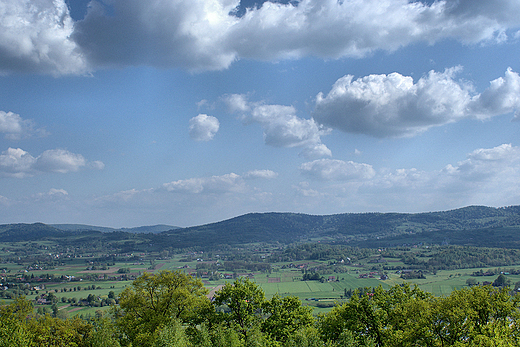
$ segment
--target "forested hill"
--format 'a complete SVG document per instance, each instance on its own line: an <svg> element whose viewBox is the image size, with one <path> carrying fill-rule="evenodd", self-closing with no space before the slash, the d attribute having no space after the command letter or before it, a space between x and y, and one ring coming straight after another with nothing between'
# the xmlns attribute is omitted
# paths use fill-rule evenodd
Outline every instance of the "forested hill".
<svg viewBox="0 0 520 347"><path fill-rule="evenodd" d="M33 224L10 224L0 225L0 242L15 242L32 240L36 240L54 237L61 237L65 235L64 232L53 227L42 223L35 223Z"/></svg>
<svg viewBox="0 0 520 347"><path fill-rule="evenodd" d="M179 228L175 226L165 225L161 225L163 224L148 226L144 226L129 228L116 228L97 226L88 225L82 224L52 224L51 226L64 231L81 231L90 230L104 232L117 232L140 233L158 233Z"/></svg>
<svg viewBox="0 0 520 347"><path fill-rule="evenodd" d="M164 234L172 235L172 240L182 243L205 244L212 242L219 244L231 244L257 242L276 241L284 243L309 240L320 238L333 238L339 241L357 241L369 238L381 238L394 237L398 235L447 230L455 231L502 228L507 227L520 227L520 206L514 206L499 208L495 208L480 206L470 206L463 208L449 211L411 214L395 213L354 213L320 216L289 213L251 213L220 222L199 226L168 231Z"/></svg>
<svg viewBox="0 0 520 347"><path fill-rule="evenodd" d="M411 214L399 213L353 213L321 216L290 213L251 213L216 223L186 228L179 228L157 233L134 234L123 231L101 233L95 230L61 230L52 226L39 223L33 224L14 224L0 225L0 241L5 242L80 237L102 241L131 240L130 244L156 245L153 247L171 247L175 248L204 247L227 244L232 245L259 242L270 242L291 243L297 241L332 240L343 243L350 243L361 246L378 247L420 242L431 243L450 242L456 244L467 244L478 245L487 241L485 235L492 235L498 246L520 248L520 220L520 206L497 208L478 206L471 206L449 211Z"/></svg>

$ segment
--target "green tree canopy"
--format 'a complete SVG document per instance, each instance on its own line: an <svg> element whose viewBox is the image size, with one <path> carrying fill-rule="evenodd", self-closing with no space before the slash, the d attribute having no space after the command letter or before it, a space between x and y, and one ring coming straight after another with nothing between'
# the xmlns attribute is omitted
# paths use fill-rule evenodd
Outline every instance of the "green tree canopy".
<svg viewBox="0 0 520 347"><path fill-rule="evenodd" d="M289 296L281 298L279 295L274 295L272 299L264 303L264 313L268 317L261 323L261 330L273 340L285 342L293 334L298 330L312 326L314 322L314 318L312 315L312 308L307 306L302 306L300 299L294 296Z"/></svg>
<svg viewBox="0 0 520 347"><path fill-rule="evenodd" d="M119 296L120 307L115 309L117 324L122 331L135 346L151 346L161 328L171 325L173 321L177 320L184 324L196 324L201 321L206 312L212 310L211 303L206 296L207 292L200 280L179 271L162 271L157 274L145 273L134 281L131 287L125 289Z"/></svg>
<svg viewBox="0 0 520 347"><path fill-rule="evenodd" d="M3 306L0 305L0 347L15 346L28 346L31 337L27 329L26 322L33 312L33 304L24 297L18 297L14 302L9 305Z"/></svg>
<svg viewBox="0 0 520 347"><path fill-rule="evenodd" d="M493 283L493 286L498 287L504 287L509 286L511 282L504 274L500 274L495 280Z"/></svg>
<svg viewBox="0 0 520 347"><path fill-rule="evenodd" d="M219 291L214 295L214 305L218 307L224 305L229 308L229 312L221 312L219 316L229 323L237 326L244 337L250 328L255 324L259 322L261 312L266 299L263 291L258 285L247 278L239 278L233 283L228 283Z"/></svg>

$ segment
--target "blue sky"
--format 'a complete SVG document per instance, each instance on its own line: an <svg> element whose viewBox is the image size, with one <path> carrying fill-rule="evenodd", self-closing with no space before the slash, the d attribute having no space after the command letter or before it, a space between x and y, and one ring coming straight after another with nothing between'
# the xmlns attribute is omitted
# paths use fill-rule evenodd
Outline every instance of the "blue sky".
<svg viewBox="0 0 520 347"><path fill-rule="evenodd" d="M445 210L471 205L503 206L520 204L520 3L515 0L410 2L402 0L355 1L313 0L265 2L230 0L69 0L0 0L0 223L80 223L119 227L159 224L189 226L218 221L250 212L297 212L313 214L356 212L416 212Z"/></svg>

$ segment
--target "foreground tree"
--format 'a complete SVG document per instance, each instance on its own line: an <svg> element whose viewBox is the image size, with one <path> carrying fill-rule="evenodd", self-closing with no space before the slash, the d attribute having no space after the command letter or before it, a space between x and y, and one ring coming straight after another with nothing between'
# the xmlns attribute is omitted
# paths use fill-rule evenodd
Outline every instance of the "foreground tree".
<svg viewBox="0 0 520 347"><path fill-rule="evenodd" d="M507 289L499 289L488 286L474 286L469 289L455 290L447 298L440 297L435 299L435 303L429 311L432 331L436 339L444 345L494 346L519 346L519 329L520 317L519 310L520 296L510 296Z"/></svg>
<svg viewBox="0 0 520 347"><path fill-rule="evenodd" d="M89 321L83 320L77 317L64 320L47 314L47 315L30 320L27 325L27 329L32 337L31 343L24 346L38 347L42 346L51 347L59 347L66 346L75 347L86 346L86 338L90 333L92 329L92 326Z"/></svg>
<svg viewBox="0 0 520 347"><path fill-rule="evenodd" d="M18 297L12 304L4 306L0 306L0 347L15 346L29 346L32 337L27 329L27 322L32 314L33 312L33 305L24 297Z"/></svg>
<svg viewBox="0 0 520 347"><path fill-rule="evenodd" d="M500 274L495 280L493 283L493 286L496 287L509 287L511 283L511 279L510 281L504 274Z"/></svg>
<svg viewBox="0 0 520 347"><path fill-rule="evenodd" d="M312 314L312 308L307 306L303 306L299 298L293 296L289 296L282 298L277 294L272 297L274 298L264 303L264 314L268 317L262 321L261 329L270 339L283 342L285 343L291 335L292 335L298 330L313 326L314 318Z"/></svg>
<svg viewBox="0 0 520 347"><path fill-rule="evenodd" d="M119 341L117 337L116 338L117 333L113 322L109 319L101 317L92 322L93 326L92 330L89 335L87 339L87 346L92 347L120 347Z"/></svg>
<svg viewBox="0 0 520 347"><path fill-rule="evenodd" d="M520 296L510 294L509 289L489 286L473 286L454 291L447 297L436 297L417 288L406 285L397 285L385 291L382 287L358 291L345 303L320 316L317 321L312 317L310 308L303 306L299 299L293 296L283 297L276 295L270 300L266 300L264 293L256 283L244 278L228 283L215 297L214 306L206 297L201 281L180 272L165 271L155 275L143 275L121 294L121 307L112 309L116 318L80 319L62 319L48 315L33 314L32 302L20 297L9 305L0 306L0 346L35 346L117 347L121 346L172 347L363 347L375 346L394 347L419 347L472 346L495 347L520 346Z"/></svg>
<svg viewBox="0 0 520 347"><path fill-rule="evenodd" d="M294 296L281 297L277 294L270 300L266 300L264 292L258 285L247 278L239 278L233 283L228 283L215 295L214 304L218 312L213 320L218 325L213 325L212 330L218 330L222 332L213 335L214 345L221 346L223 340L227 339L231 340L235 339L234 334L229 329L235 330L245 346L282 346L298 330L304 329L312 326L315 320L312 314L312 308L303 306L300 300Z"/></svg>
<svg viewBox="0 0 520 347"><path fill-rule="evenodd" d="M400 346L421 345L428 345L428 340L429 333L423 328L428 321L427 317L423 317L423 312L428 312L430 300L432 296L416 287L412 288L407 285L393 287L388 290L379 287L374 290L363 293L357 291L345 304L335 307L328 313L320 317L318 325L321 334L325 340L336 343L345 337L345 332L349 332L349 337L355 340L355 345L369 345L373 343L377 346Z"/></svg>
<svg viewBox="0 0 520 347"><path fill-rule="evenodd" d="M448 297L435 297L418 289L403 285L384 290L380 287L369 293L355 295L347 302L341 306L336 307L330 312L320 317L318 325L322 338L330 343L338 344L346 332L355 340L351 346L371 344L393 347L408 346L519 346L520 336L520 296L510 296L507 289L499 289L488 286L474 286L453 291Z"/></svg>
<svg viewBox="0 0 520 347"><path fill-rule="evenodd" d="M175 326L175 321L188 325L195 325L201 322L204 316L213 309L207 296L207 292L201 281L179 271L162 271L156 275L145 273L134 281L131 287L124 290L119 297L120 307L114 309L117 325L126 338L125 344L131 343L135 346L152 346L160 331L167 326Z"/></svg>
<svg viewBox="0 0 520 347"><path fill-rule="evenodd" d="M157 337L154 342L154 347L188 347L192 346L185 332L185 330L180 321L176 320L172 320L169 324L164 326L159 332Z"/></svg>
<svg viewBox="0 0 520 347"><path fill-rule="evenodd" d="M265 295L263 291L258 285L247 278L239 278L233 283L228 283L219 291L214 295L214 305L217 307L226 305L227 309L217 315L217 319L226 321L230 325L235 328L245 337L248 331L255 325L259 324L261 316L262 308L265 302Z"/></svg>

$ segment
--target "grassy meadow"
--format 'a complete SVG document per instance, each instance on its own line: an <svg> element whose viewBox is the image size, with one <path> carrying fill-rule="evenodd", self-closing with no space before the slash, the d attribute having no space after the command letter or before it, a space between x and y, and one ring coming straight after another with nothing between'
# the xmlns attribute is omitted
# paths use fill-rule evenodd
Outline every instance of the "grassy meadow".
<svg viewBox="0 0 520 347"><path fill-rule="evenodd" d="M250 276L264 291L268 299L277 294L281 296L293 295L299 297L303 303L314 307L316 313L328 311L334 304L345 300L346 291L364 287L374 287L381 286L385 288L406 282L417 285L423 290L438 296L447 296L454 290L467 286L466 281L471 277L479 282L488 281L492 282L497 276L477 277L471 276L472 272L489 269L484 268L449 270L442 270L426 274L425 278L404 280L397 271L385 271L387 279L380 279L381 270L369 278L360 278L360 275L374 271L374 256L354 264L344 265L336 268L331 264L334 260L326 261L284 262L272 263L270 271L252 271L244 270L236 271L235 275ZM21 260L17 262L0 262L0 269L5 274L20 276L27 275L37 277L53 275L58 278L65 276L73 280L62 280L42 283L46 287L41 290L26 290L25 295L32 300L43 294L54 293L58 300L58 308L68 316L92 316L106 312L111 306L94 307L73 305L72 299L78 302L91 294L101 299L106 299L111 291L117 295L132 283L131 279L147 272L153 273L164 270L179 270L196 275L197 267L203 262L192 259L188 261L185 254L166 258L145 259L144 253L143 259L138 261L115 262L102 269L93 269L89 257L70 259L45 269L27 270L27 265ZM301 267L304 263L308 267L321 267L330 270L329 274L321 271L322 281L302 281L303 271ZM222 278L212 280L202 275L202 279L209 292L234 280L223 278L226 271L222 271ZM395 266L406 266L398 259L387 258L387 262ZM507 275L512 284L520 281L520 275ZM4 260L9 254L4 248L0 253ZM0 298L0 302L10 303L10 299ZM520 269L520 266L513 266L506 269ZM125 277L121 277L121 269L125 270ZM36 309L43 305L35 305Z"/></svg>

